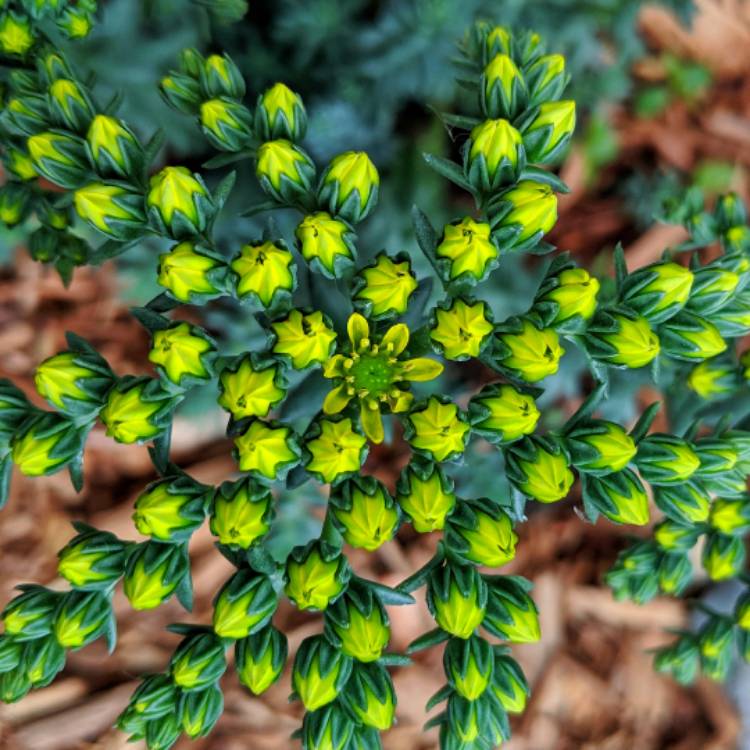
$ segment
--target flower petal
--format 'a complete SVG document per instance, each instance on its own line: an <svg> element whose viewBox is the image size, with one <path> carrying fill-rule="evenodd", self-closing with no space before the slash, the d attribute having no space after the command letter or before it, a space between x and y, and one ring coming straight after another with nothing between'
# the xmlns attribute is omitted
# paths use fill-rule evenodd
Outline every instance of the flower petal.
<svg viewBox="0 0 750 750"><path fill-rule="evenodd" d="M369 338L369 325L366 319L360 313L353 313L349 318L347 324L347 332L354 351L358 350L361 341Z"/></svg>
<svg viewBox="0 0 750 750"><path fill-rule="evenodd" d="M341 384L330 391L327 395L324 401L323 408L324 413L329 414L334 414L343 410L351 400L352 396L348 394L346 384Z"/></svg>
<svg viewBox="0 0 750 750"><path fill-rule="evenodd" d="M412 393L408 391L399 391L397 396L389 398L389 404L390 408L393 413L400 413L408 410L413 402L414 398Z"/></svg>
<svg viewBox="0 0 750 750"><path fill-rule="evenodd" d="M410 381L427 381L435 378L441 374L444 368L443 364L435 360L428 358L415 358L402 363L401 373L403 378Z"/></svg>
<svg viewBox="0 0 750 750"><path fill-rule="evenodd" d="M377 444L382 442L384 438L384 430L379 405L374 401L369 403L365 402L361 402L360 420L363 430L370 441Z"/></svg>
<svg viewBox="0 0 750 750"><path fill-rule="evenodd" d="M409 328L404 323L399 323L389 328L382 339L381 346L386 349L390 344L393 347L392 352L393 356L397 356L402 353L408 344L410 336Z"/></svg>
<svg viewBox="0 0 750 750"><path fill-rule="evenodd" d="M323 374L325 378L343 377L344 375L343 363L345 359L344 355L338 354L329 359L325 364L323 370Z"/></svg>

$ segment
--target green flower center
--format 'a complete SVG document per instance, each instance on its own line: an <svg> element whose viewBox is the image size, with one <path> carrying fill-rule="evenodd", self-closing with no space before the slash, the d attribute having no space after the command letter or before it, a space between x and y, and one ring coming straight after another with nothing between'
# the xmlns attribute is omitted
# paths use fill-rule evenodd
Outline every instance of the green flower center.
<svg viewBox="0 0 750 750"><path fill-rule="evenodd" d="M392 384L394 379L394 370L393 365L389 363L386 355L380 354L375 355L366 353L360 356L351 367L349 374L353 378L352 384L357 392L365 391L373 395L378 395L386 392Z"/></svg>

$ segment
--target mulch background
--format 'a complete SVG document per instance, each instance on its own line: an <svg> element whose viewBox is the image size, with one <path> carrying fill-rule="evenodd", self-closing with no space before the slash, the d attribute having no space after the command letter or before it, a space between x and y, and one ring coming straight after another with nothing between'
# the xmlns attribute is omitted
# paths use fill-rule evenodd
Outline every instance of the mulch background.
<svg viewBox="0 0 750 750"><path fill-rule="evenodd" d="M648 650L671 639L664 629L685 626L689 615L685 602L658 599L644 607L614 602L601 578L634 530L603 523L585 525L575 513L575 498L534 515L520 530L519 556L506 569L533 579L542 622L542 642L513 649L534 689L526 714L514 720L514 737L505 747L516 750L728 750L736 747L742 723L721 688L705 680L686 689L652 672ZM663 115L651 120L633 119L624 108L614 112L621 148L617 162L603 171L595 185L585 185L584 155L573 150L562 174L574 190L561 203L561 216L551 241L586 259L625 236L629 265L638 266L658 258L664 247L683 238L680 228L657 226L637 234L614 188L624 169L642 163L688 171L705 159L725 159L736 164L734 189L750 198L750 3L739 0L699 0L700 15L692 32L686 32L662 10L648 7L642 15L643 31L655 50L667 49L709 65L716 82L698 108L675 102ZM126 747L126 737L110 727L143 672L162 671L178 639L163 628L171 621L210 621L210 600L230 571L204 526L191 543L196 600L195 612L188 617L174 601L150 613L133 613L120 592L114 599L119 621L119 646L110 658L99 643L70 656L67 667L55 683L12 706L0 706L0 747L9 750L117 749ZM71 536L70 520L81 519L126 538L138 538L130 519L134 496L154 476L145 447L117 446L97 428L86 447L86 489L77 496L64 475L30 481L15 475L11 501L0 517L0 603L8 600L19 581L56 584L56 552ZM41 360L64 347L64 332L71 329L93 342L120 374L147 372L147 338L119 301L113 268L78 271L71 289L65 290L55 275L20 253L13 268L0 270L0 377L9 377L33 394L32 371ZM197 750L273 750L296 746L288 737L301 719L298 705L288 703L289 673L259 699L239 687L230 671L224 679L226 711L210 738L176 745ZM436 747L436 731L422 732L425 702L444 682L439 648L418 656L413 667L393 670L398 695L397 724L384 738L388 750L431 750ZM202 482L220 483L235 471L227 441L211 426L181 423L175 431L174 454L177 462ZM408 528L374 554L351 553L352 564L361 574L395 585L431 557L436 535L417 536ZM422 600L415 607L391 609L394 649L399 650L432 625ZM292 654L303 638L320 630L320 621L282 604L275 621L289 636ZM392 487L405 457L403 450L375 451L367 469ZM635 74L651 82L664 76L657 54L639 64Z"/></svg>

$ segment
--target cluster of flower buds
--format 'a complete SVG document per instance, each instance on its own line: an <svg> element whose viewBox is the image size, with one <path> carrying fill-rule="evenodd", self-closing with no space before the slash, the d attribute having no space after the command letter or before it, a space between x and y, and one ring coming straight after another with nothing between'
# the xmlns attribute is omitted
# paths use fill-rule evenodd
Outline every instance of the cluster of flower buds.
<svg viewBox="0 0 750 750"><path fill-rule="evenodd" d="M750 598L746 587L743 593L737 598L732 613L719 613L704 607L704 620L697 632L680 632L677 639L670 645L657 650L654 659L655 670L669 674L680 683L689 684L693 682L700 672L711 679L718 681L726 680L735 658L735 649L745 661L750 661Z"/></svg>
<svg viewBox="0 0 750 750"><path fill-rule="evenodd" d="M33 152L30 137L44 133L62 136L68 125L55 116L56 101L49 88L56 78L70 79L72 75L63 55L55 48L45 30L48 21L54 21L60 31L70 39L85 38L92 28L97 3L93 0L38 2L10 0L0 10L0 59L9 70L1 96L0 134L2 141L0 153L5 179L0 189L0 222L9 227L21 225L33 214L41 225L30 234L28 246L33 259L47 263L53 263L64 280L69 281L73 268L90 261L90 248L84 240L70 231L71 215L68 203L62 200L58 190L51 189L38 177L49 178L49 172L39 168L38 162L56 163L58 173L70 175L77 170L77 162L86 162L83 150L65 139L36 139ZM68 108L82 114L78 106L92 106L87 94L80 88L67 100Z"/></svg>
<svg viewBox="0 0 750 750"><path fill-rule="evenodd" d="M258 695L278 679L287 660L287 639L270 623L282 594L300 610L324 613L321 631L299 645L292 662L292 690L306 711L299 735L305 750L376 748L395 718L396 698L388 667L406 664L409 657L385 652L391 636L386 606L409 604L422 586L436 627L410 644L409 653L444 643L446 684L429 702L445 706L435 720L444 750L494 747L510 737L508 714L524 710L529 687L508 646L539 639L540 625L528 580L495 572L513 559L527 499L546 504L564 500L579 474L585 512L623 524L644 525L649 519L648 483L665 519L654 540L625 553L609 579L618 594L645 600L659 589L679 593L691 577L687 550L705 535L704 565L717 580L736 574L743 559L742 536L750 525L744 482L750 470L750 438L734 425L703 435L694 426L678 435L650 432L657 406L648 408L631 430L594 414L607 390L608 367L644 367L661 352L669 365L709 360L745 331L739 316L748 272L738 200L725 198L715 225L728 239L720 259L688 268L667 259L629 274L620 255L613 298L599 309L600 283L563 254L552 260L527 313L495 324L489 302L469 293L512 251L548 252L542 236L554 226L560 180L543 168L560 155L573 129L574 105L560 99L566 83L563 58L545 54L538 37L480 24L464 47L466 68L474 72L479 117L446 115L447 122L470 131L462 165L429 156L433 168L475 195L479 216L450 221L439 236L421 211L413 211L416 238L445 294L433 310L428 307L432 279L417 279L409 254L380 252L367 264L358 263L353 225L370 214L377 200L379 177L367 154L345 151L320 172L299 144L306 126L300 98L280 83L260 95L254 113L242 103L246 83L230 58L188 50L160 87L168 103L198 118L210 142L224 152L215 164L251 157L268 202L249 210L294 209L301 215L291 248L270 222L264 234L225 257L212 242L213 223L233 184L231 173L211 195L200 178L183 167L166 167L147 180L153 148L141 148L125 125L110 115L96 115L89 92L55 63L41 109L33 96L19 123L54 110L57 128L35 127L28 134L31 165L70 191L80 215L120 244L149 231L175 242L158 260L158 280L165 292L133 313L151 335L149 358L158 375L116 377L91 347L71 336L71 349L41 363L35 385L57 412L36 410L12 384L0 384L0 478L4 487L12 462L29 476L68 468L79 485L83 442L97 417L115 441L154 443L151 456L160 477L135 500L134 526L148 540L135 544L86 528L61 553L60 573L74 586L70 595L32 588L8 606L0 649L3 697L18 699L42 672L18 634L36 634L35 614L40 607L39 637L49 640L60 612L72 612L76 635L56 636L57 653L113 631L105 603L119 579L133 609L153 609L174 595L189 610L193 596L187 550L191 536L207 521L221 551L237 570L216 595L211 625L173 628L184 637L164 673L146 677L119 720L120 727L155 750L209 732L223 711L219 685L231 646L239 682ZM169 461L169 428L175 407L203 385L215 388L218 405L225 410L240 477L212 488L195 481ZM443 532L433 559L394 589L355 576L345 553L347 547L373 551L390 541L406 523L417 533ZM558 372L563 337L584 351L599 386L562 428L551 433L542 422L537 383ZM183 303L200 304L223 295L249 305L264 338L253 350L227 355L204 329L170 314ZM286 554L270 543L277 497L311 480L330 487L321 533ZM513 491L500 498L462 497L453 479L471 441L485 439ZM394 488L361 473L369 447L401 434L412 453ZM442 371L473 358L501 377L472 394L465 409L447 395Z"/></svg>
<svg viewBox="0 0 750 750"><path fill-rule="evenodd" d="M445 642L443 664L447 683L428 700L427 711L444 702L443 710L427 723L426 728L439 727L441 748L499 746L510 737L509 714L524 712L530 689L521 669L505 645L493 645L478 628L508 644L535 642L541 637L537 609L529 593L532 584L522 577L481 574L476 566L497 568L514 558L517 535L513 532L511 518L501 507L487 500L461 502L446 522L444 539L435 557L421 570L401 585L401 591L413 590L427 581L427 604L438 626L409 645L408 654Z"/></svg>
<svg viewBox="0 0 750 750"><path fill-rule="evenodd" d="M68 469L75 488L82 486L83 455L85 440L98 419L103 423L109 436L122 443L144 442L166 437L174 409L181 399L183 391L179 384L172 385L165 370L162 378L125 376L118 379L107 363L89 343L73 334L68 334L69 348L43 361L37 368L34 380L37 392L50 404L53 410L43 410L31 404L20 389L7 380L0 380L0 478L0 508L7 498L12 463L26 476L41 476ZM161 360L152 356L161 373ZM205 360L210 367L210 357L204 348ZM212 346L208 339L201 339L208 349ZM178 348L172 357L179 358L180 352ZM191 350L185 355L190 363Z"/></svg>
<svg viewBox="0 0 750 750"><path fill-rule="evenodd" d="M67 282L75 266L87 263L98 263L120 253L143 236L154 234L177 240L203 241L208 264L215 260L210 237L213 221L231 186L227 181L212 195L201 178L184 167L167 167L152 175L147 174L163 140L159 131L145 146L125 122L116 116L117 99L102 108L97 104L90 88L76 75L63 53L48 44L36 56L36 68L12 71L0 124L3 141L2 159L11 179L0 189L0 219L7 225L19 224L33 213L42 225L30 235L29 245L32 256L42 262L52 262ZM93 231L107 240L95 249L70 229L74 211ZM177 288L183 260L177 263Z"/></svg>
<svg viewBox="0 0 750 750"><path fill-rule="evenodd" d="M7 59L11 64L21 64L32 59L49 40L45 26L51 22L67 38L72 40L86 38L93 28L98 5L97 0L77 0L73 3L69 0L6 0L0 10L0 56Z"/></svg>
<svg viewBox="0 0 750 750"><path fill-rule="evenodd" d="M695 302L691 308L707 317L716 327L722 337L731 339L744 336L750 328L750 296L746 288L748 253L750 249L750 229L747 209L735 194L720 196L712 210L705 210L702 195L691 189L673 206L668 206L663 220L683 224L690 237L678 250L701 249L713 244L721 247L723 255L703 268L694 269L693 295ZM698 400L715 402L732 398L742 393L750 377L748 352L737 352L735 347L730 346L717 355L701 361L686 372L675 373L675 379L682 379Z"/></svg>
<svg viewBox="0 0 750 750"><path fill-rule="evenodd" d="M466 292L489 275L506 253L524 251L543 253L554 249L541 240L557 222L557 192L568 190L555 175L541 167L558 160L565 150L575 127L575 102L560 99L568 82L564 58L558 54L546 54L539 37L532 33L512 37L503 27L476 26L463 48L462 66L471 73L463 83L476 92L476 104L473 112L459 115L443 114L446 124L469 133L462 147L464 163L460 164L432 155L428 156L428 164L440 174L471 193L484 216L483 222L467 216L447 224L438 238L421 217L415 216L420 247L433 264L447 289L456 293Z"/></svg>
<svg viewBox="0 0 750 750"><path fill-rule="evenodd" d="M750 469L748 458L749 436L744 430L720 428L713 433L698 436L690 434L684 438L653 433L641 441L637 460L640 473L653 487L654 502L666 518L654 528L653 539L641 541L622 552L614 568L608 575L608 581L618 598L631 598L641 603L649 600L660 591L669 594L680 594L691 581L693 574L689 553L701 541L701 564L711 580L720 581L736 577L743 571L746 559L744 537L750 529L750 495L746 490L746 479Z"/></svg>
<svg viewBox="0 0 750 750"><path fill-rule="evenodd" d="M639 541L622 552L606 579L617 597L644 603L660 592L677 596L689 586L694 576L692 561L697 557L710 580L722 581L742 575L746 559L744 537L750 529L750 496L747 492L748 458L748 433L726 417L707 431L697 421L685 431L684 437L654 434L642 440L637 464L641 476L653 486L653 501L665 517L654 529L652 538ZM735 194L720 197L712 211L705 210L702 197L690 190L667 214L666 219L684 224L690 239L676 250L691 251L716 242L723 253L702 267L694 258L689 269L667 261L624 275L622 298L649 320L657 321L655 329L665 351L675 359L670 382L687 386L695 402L736 398L745 386L743 355L738 353L735 343L750 331L750 304L747 292L750 239L747 210ZM696 677L699 663L708 676L723 680L729 667L733 639L731 618L712 616L699 634L685 633L674 646L657 655L657 669L672 672L680 681L689 682ZM690 410L685 401L669 406ZM647 296L658 288L662 296Z"/></svg>
<svg viewBox="0 0 750 750"><path fill-rule="evenodd" d="M253 110L242 101L247 89L244 79L236 64L227 55L212 55L206 58L193 49L183 51L178 69L161 79L160 90L167 103L179 111L196 117L209 143L227 154L214 161L219 165L247 157L254 159L257 179L270 202L250 211L289 207L299 209L304 214L295 231L298 252L312 269L329 278L350 274L357 258L353 225L366 218L378 202L379 174L366 153L349 151L338 155L321 171L301 145L307 129L307 115L301 97L281 82L260 93ZM270 307L273 290L291 294L295 284L293 256L283 243L274 240L245 245L232 263L232 268L239 277L238 288L241 297L250 296L264 307Z"/></svg>
<svg viewBox="0 0 750 750"><path fill-rule="evenodd" d="M114 586L123 575L131 546L111 534L77 523L78 534L60 551L58 573L72 585L70 590L62 592L38 585L19 585L21 593L9 602L0 615L4 630L0 638L0 701L13 702L23 698L31 689L47 686L65 666L67 652L81 648L104 636L111 652L115 645L116 627L111 601Z"/></svg>

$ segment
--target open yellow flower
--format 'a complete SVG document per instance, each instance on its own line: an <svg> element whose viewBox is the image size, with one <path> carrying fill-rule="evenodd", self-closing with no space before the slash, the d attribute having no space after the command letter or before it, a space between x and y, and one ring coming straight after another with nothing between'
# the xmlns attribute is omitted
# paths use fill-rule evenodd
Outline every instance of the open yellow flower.
<svg viewBox="0 0 750 750"><path fill-rule="evenodd" d="M341 412L355 397L360 403L360 420L365 434L374 443L382 442L384 435L381 413L381 408L388 407L393 414L407 410L412 400L412 394L403 387L410 381L426 381L437 377L443 370L443 365L429 358L399 359L408 345L410 334L408 327L401 323L391 326L378 342L372 341L369 324L362 315L356 313L350 316L347 327L350 344L349 353L335 355L325 364L323 373L325 377L335 379L336 384L324 401L323 410L327 415Z"/></svg>
<svg viewBox="0 0 750 750"><path fill-rule="evenodd" d="M435 311L435 321L430 332L430 338L439 348L447 359L461 360L479 356L481 348L489 339L494 327L488 318L487 305L481 301L470 304L459 298L455 298L448 308L438 307Z"/></svg>
<svg viewBox="0 0 750 750"><path fill-rule="evenodd" d="M409 417L414 433L409 439L409 443L415 448L430 453L435 461L443 461L463 452L465 448L470 428L469 424L459 416L458 407L453 403L444 403L436 397L432 395L423 409L410 413Z"/></svg>

